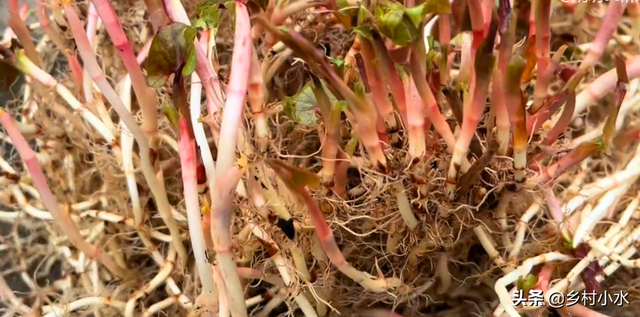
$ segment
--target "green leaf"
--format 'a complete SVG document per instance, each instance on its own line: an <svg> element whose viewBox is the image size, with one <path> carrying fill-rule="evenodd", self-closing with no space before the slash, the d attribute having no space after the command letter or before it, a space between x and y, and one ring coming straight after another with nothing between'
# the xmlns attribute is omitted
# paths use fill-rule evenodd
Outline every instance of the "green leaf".
<svg viewBox="0 0 640 317"><path fill-rule="evenodd" d="M208 27L205 21L201 18L195 18L197 19L192 19L191 23L193 27L194 27L198 30L203 30L207 28Z"/></svg>
<svg viewBox="0 0 640 317"><path fill-rule="evenodd" d="M171 74L186 76L190 75L195 69L196 65L196 61L194 41L198 32L194 27L181 23L176 22L160 28L152 41L148 57L143 64L143 67L147 73L147 79L149 86L157 88L163 86Z"/></svg>
<svg viewBox="0 0 640 317"><path fill-rule="evenodd" d="M421 32L419 28L413 23L414 19L420 20L420 13L416 13L415 8L409 9L410 15L406 14L407 8L397 2L385 1L376 6L374 11L376 28L386 37L392 40L394 44L404 47L409 45L419 38Z"/></svg>
<svg viewBox="0 0 640 317"><path fill-rule="evenodd" d="M405 7L404 12L411 21L417 29L420 25L424 17L424 9L425 5L424 3L420 5L415 7L410 8L406 8Z"/></svg>
<svg viewBox="0 0 640 317"><path fill-rule="evenodd" d="M310 188L318 188L321 183L319 177L315 174L287 164L279 160L271 159L264 160L267 164L278 176L292 192L297 192L307 186Z"/></svg>
<svg viewBox="0 0 640 317"><path fill-rule="evenodd" d="M537 284L538 280L537 276L532 274L529 274L525 277L519 277L518 281L517 282L517 288L521 290L526 294L532 288Z"/></svg>
<svg viewBox="0 0 640 317"><path fill-rule="evenodd" d="M336 58L330 57L329 60L332 64L338 67L341 67L345 65L345 63L344 59L338 58Z"/></svg>
<svg viewBox="0 0 640 317"><path fill-rule="evenodd" d="M362 26L370 21L373 17L372 13L367 10L364 6L360 6L358 10L357 21L358 26Z"/></svg>
<svg viewBox="0 0 640 317"><path fill-rule="evenodd" d="M405 47L421 39L422 29L424 25L424 19L427 14L435 13L436 14L447 14L451 13L451 8L448 0L429 0L413 8L408 8L397 2L393 1L380 1L374 8L374 15L375 25L378 30L395 44L402 47Z"/></svg>
<svg viewBox="0 0 640 317"><path fill-rule="evenodd" d="M284 100L284 112L289 118L299 123L307 125L315 125L318 121L316 107L318 103L312 88L312 82L308 82L299 93ZM335 96L323 86L324 90L332 104L336 104L338 102Z"/></svg>
<svg viewBox="0 0 640 317"><path fill-rule="evenodd" d="M307 84L299 93L284 100L284 112L289 118L299 123L307 125L312 125L317 123L318 119L316 115L315 104L316 106L316 99L309 84Z"/></svg>
<svg viewBox="0 0 640 317"><path fill-rule="evenodd" d="M369 40L373 40L373 36L369 27L360 26L358 27L353 28L353 32L356 34L361 36Z"/></svg>
<svg viewBox="0 0 640 317"><path fill-rule="evenodd" d="M171 123L175 128L179 128L179 113L176 108L172 105L168 104L164 104L162 107L162 111L165 116Z"/></svg>
<svg viewBox="0 0 640 317"><path fill-rule="evenodd" d="M206 0L197 6L197 10L199 18L205 23L208 28L217 28L219 24L220 20L220 12L219 7L222 2L219 0Z"/></svg>

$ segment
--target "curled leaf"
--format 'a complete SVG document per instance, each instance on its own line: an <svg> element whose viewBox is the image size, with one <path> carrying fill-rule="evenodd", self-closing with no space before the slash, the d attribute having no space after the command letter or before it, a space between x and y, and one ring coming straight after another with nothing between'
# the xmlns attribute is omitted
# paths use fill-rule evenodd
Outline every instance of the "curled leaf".
<svg viewBox="0 0 640 317"><path fill-rule="evenodd" d="M381 1L374 8L374 23L380 32L393 41L393 43L399 46L407 46L420 39L425 15L430 13L441 14L448 14L452 11L448 0L429 0L413 8L408 8L397 2L391 1Z"/></svg>
<svg viewBox="0 0 640 317"><path fill-rule="evenodd" d="M598 292L600 289L600 284L597 279L597 276L601 276L604 275L604 271L597 261L591 261L587 267L580 273L580 276L583 281L585 285L586 291L591 292ZM572 250L572 255L578 259L582 259L586 257L591 250L587 244L582 243Z"/></svg>
<svg viewBox="0 0 640 317"><path fill-rule="evenodd" d="M616 128L616 123L621 105L626 95L629 80L625 63L623 59L618 55L616 55L616 66L617 78L618 78L614 92L615 103L611 109L611 112L607 119L603 128L602 141L604 146L604 150L607 155L611 155L611 145Z"/></svg>
<svg viewBox="0 0 640 317"><path fill-rule="evenodd" d="M177 109L171 105L167 104L166 104L162 106L162 111L165 116L174 127L177 128L179 127L179 118L180 116Z"/></svg>
<svg viewBox="0 0 640 317"><path fill-rule="evenodd" d="M321 183L319 177L315 174L287 164L279 160L271 159L266 159L265 161L270 168L274 170L274 171L287 187L290 191L297 193L306 186L313 188L318 188Z"/></svg>
<svg viewBox="0 0 640 317"><path fill-rule="evenodd" d="M176 22L160 28L152 41L148 57L143 64L143 67L147 73L147 79L149 86L157 88L163 86L171 74L182 76L188 76L195 70L196 62L194 41L197 35L197 31L194 27L181 23Z"/></svg>

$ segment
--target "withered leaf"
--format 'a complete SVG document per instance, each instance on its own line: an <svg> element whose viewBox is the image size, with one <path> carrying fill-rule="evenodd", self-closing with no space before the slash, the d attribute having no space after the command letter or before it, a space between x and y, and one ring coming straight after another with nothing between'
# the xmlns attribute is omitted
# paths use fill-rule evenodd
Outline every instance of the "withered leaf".
<svg viewBox="0 0 640 317"><path fill-rule="evenodd" d="M287 164L279 160L271 159L264 160L267 164L279 177L292 192L297 192L306 186L313 188L318 188L320 185L320 178L315 174Z"/></svg>
<svg viewBox="0 0 640 317"><path fill-rule="evenodd" d="M602 141L604 146L604 150L607 155L611 155L611 145L616 128L616 123L621 105L627 92L627 88L629 80L625 63L623 59L618 55L615 56L616 64L617 78L618 78L614 92L615 104L611 106L611 110L603 128Z"/></svg>
<svg viewBox="0 0 640 317"><path fill-rule="evenodd" d="M531 36L527 39L524 51L524 57L526 61L526 66L521 79L521 83L528 84L532 79L534 75L534 71L537 63L536 50L536 36Z"/></svg>

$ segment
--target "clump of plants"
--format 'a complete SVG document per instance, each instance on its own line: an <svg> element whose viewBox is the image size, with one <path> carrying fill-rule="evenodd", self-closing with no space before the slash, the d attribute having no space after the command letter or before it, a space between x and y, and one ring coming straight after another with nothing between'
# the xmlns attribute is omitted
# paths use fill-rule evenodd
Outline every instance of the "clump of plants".
<svg viewBox="0 0 640 317"><path fill-rule="evenodd" d="M1 243L19 259L13 265L31 291L19 298L0 277L0 293L13 313L54 316L82 310L95 316L150 316L160 314L183 316L273 316L281 314L323 316L350 313L366 316L489 314L515 317L535 308L540 314L554 310L513 300L522 291L600 291L602 281L621 267L635 268L639 196L635 193L640 153L637 118L640 69L637 3L612 2L587 11L578 4L535 1L438 0L414 1L205 1L145 0L143 4L106 1L39 0L35 11L44 37L26 24L18 0L10 0L10 31L0 46L3 88L8 88L21 73L27 78L22 105L0 109L0 121L20 160L3 157L0 202L8 211L0 213L1 220L45 234L49 241L24 251L25 238L17 234ZM45 70L43 58L58 53L70 75L57 76ZM575 316L602 316L580 304L557 309ZM44 277L60 276L53 286L45 286L31 263L46 261ZM560 20L572 19L576 27L564 25Z"/></svg>

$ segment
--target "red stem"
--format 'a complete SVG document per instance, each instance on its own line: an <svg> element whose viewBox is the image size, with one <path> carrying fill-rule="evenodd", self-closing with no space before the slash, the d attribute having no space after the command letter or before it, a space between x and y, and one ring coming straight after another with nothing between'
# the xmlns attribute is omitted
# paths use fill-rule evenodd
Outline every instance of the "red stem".
<svg viewBox="0 0 640 317"><path fill-rule="evenodd" d="M468 0L468 6L472 27L473 36L472 47L472 56L475 56L475 53L484 38L485 32L485 18L483 14L483 8L481 4L481 0ZM488 25L490 21L490 18L486 24Z"/></svg>

